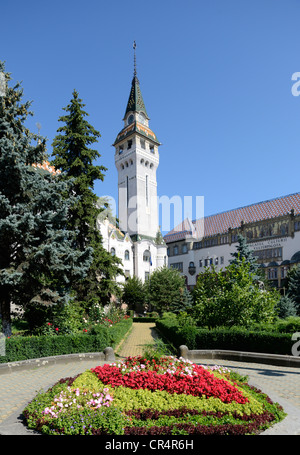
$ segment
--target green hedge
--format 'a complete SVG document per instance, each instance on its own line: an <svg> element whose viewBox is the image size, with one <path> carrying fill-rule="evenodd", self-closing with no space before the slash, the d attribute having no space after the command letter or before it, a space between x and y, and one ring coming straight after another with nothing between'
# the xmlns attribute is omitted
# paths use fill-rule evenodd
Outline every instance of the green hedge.
<svg viewBox="0 0 300 455"><path fill-rule="evenodd" d="M267 331L257 331L234 327L235 328L223 328L208 329L186 326L180 328L174 319L163 319L156 321L156 325L159 331L173 344L178 348L181 345L185 345L190 349L197 349L201 350L212 349L229 350L278 354L291 355L291 349L294 342L291 339L291 334Z"/></svg>
<svg viewBox="0 0 300 455"><path fill-rule="evenodd" d="M89 334L58 335L50 336L16 336L5 340L5 356L0 356L0 363L4 363L51 356L79 353L97 352L101 352L107 347L115 347L121 341L132 325L132 319L128 319L110 327L98 326Z"/></svg>

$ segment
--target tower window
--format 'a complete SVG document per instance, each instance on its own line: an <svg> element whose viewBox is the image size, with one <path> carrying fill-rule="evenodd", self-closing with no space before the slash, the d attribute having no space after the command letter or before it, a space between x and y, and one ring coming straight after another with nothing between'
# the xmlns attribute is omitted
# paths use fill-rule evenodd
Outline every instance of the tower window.
<svg viewBox="0 0 300 455"><path fill-rule="evenodd" d="M119 149L119 155L123 153L123 146L120 146Z"/></svg>
<svg viewBox="0 0 300 455"><path fill-rule="evenodd" d="M130 256L129 258L129 252L127 249L124 254L124 258L125 260L129 260Z"/></svg>
<svg viewBox="0 0 300 455"><path fill-rule="evenodd" d="M143 149L147 148L145 146L145 140L143 139L140 140L141 146L141 148Z"/></svg>
<svg viewBox="0 0 300 455"><path fill-rule="evenodd" d="M149 250L145 250L143 256L143 261L146 262L150 262L150 252Z"/></svg>
<svg viewBox="0 0 300 455"><path fill-rule="evenodd" d="M154 146L152 145L150 145L150 152L153 153L154 153Z"/></svg>
<svg viewBox="0 0 300 455"><path fill-rule="evenodd" d="M130 149L132 146L132 140L128 140L127 145L127 149Z"/></svg>

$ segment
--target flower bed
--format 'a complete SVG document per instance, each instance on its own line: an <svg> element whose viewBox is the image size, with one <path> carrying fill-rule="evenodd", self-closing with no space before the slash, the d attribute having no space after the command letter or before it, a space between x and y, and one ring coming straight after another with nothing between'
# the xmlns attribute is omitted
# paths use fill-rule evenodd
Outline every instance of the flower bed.
<svg viewBox="0 0 300 455"><path fill-rule="evenodd" d="M123 362L100 366L83 373L74 378L63 379L46 392L41 392L23 411L28 427L46 434L116 434L152 435L201 434L255 434L284 418L285 414L279 405L273 402L264 394L238 379L236 374L220 367L210 368L193 364L189 361L172 357L165 357L158 361L137 356L128 358Z"/></svg>

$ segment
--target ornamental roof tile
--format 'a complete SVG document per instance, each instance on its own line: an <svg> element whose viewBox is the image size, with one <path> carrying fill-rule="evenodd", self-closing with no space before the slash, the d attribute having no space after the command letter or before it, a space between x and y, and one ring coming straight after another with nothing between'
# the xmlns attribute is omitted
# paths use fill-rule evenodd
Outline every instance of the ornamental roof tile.
<svg viewBox="0 0 300 455"><path fill-rule="evenodd" d="M154 132L148 127L136 121L122 129L117 136L117 137L113 145L115 145L126 138L127 137L134 133L138 133L159 145L161 145L160 144Z"/></svg>
<svg viewBox="0 0 300 455"><path fill-rule="evenodd" d="M195 230L191 229L189 222L185 220L163 237L167 243L181 240L191 235L195 238L209 237L221 233L227 233L230 227L232 229L240 227L242 222L246 224L275 218L289 214L293 209L295 215L300 214L300 192L284 196L247 206L227 211L192 221Z"/></svg>
<svg viewBox="0 0 300 455"><path fill-rule="evenodd" d="M139 84L139 81L136 75L135 75L132 80L131 90L130 93L125 113L124 118L125 118L127 113L131 111L134 112L142 112L147 116L145 117L149 118L146 110L142 95Z"/></svg>

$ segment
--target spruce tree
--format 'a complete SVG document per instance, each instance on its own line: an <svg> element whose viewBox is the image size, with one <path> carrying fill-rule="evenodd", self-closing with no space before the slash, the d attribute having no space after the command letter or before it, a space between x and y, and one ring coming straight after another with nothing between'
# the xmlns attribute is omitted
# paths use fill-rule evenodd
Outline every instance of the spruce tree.
<svg viewBox="0 0 300 455"><path fill-rule="evenodd" d="M53 164L56 168L61 170L61 181L71 181L70 194L73 194L79 198L78 202L74 205L69 215L68 227L76 233L76 247L83 251L88 247L93 247L93 261L86 277L74 287L78 301L82 301L87 311L95 301L104 304L108 304L112 295L119 295L120 291L115 281L116 275L123 273L119 267L120 261L105 250L103 246L101 234L97 226L97 219L103 209L97 205L98 196L94 192L94 180L103 180L106 167L93 164L102 155L96 150L89 147L96 142L101 135L85 118L88 114L84 110L85 106L75 89L70 103L63 109L67 113L58 119L64 125L57 129L58 134L53 141Z"/></svg>
<svg viewBox="0 0 300 455"><path fill-rule="evenodd" d="M235 258L229 261L230 264L241 264L244 260L250 266L249 270L253 275L254 280L262 279L259 273L259 265L251 249L247 243L246 238L242 235L238 233L238 244L234 253L230 253L233 258Z"/></svg>
<svg viewBox="0 0 300 455"><path fill-rule="evenodd" d="M66 229L67 214L72 201L65 200L61 194L67 190L67 186L64 182L58 183L56 177L42 167L46 159L45 140L31 133L24 125L29 114L30 102L22 103L23 91L19 83L9 88L10 75L6 73L4 63L0 63L0 71L5 80L5 87L0 90L0 310L2 322L2 332L9 337L11 333L11 302L24 308L34 304L47 305L62 304L68 298L72 282L82 278L91 261L91 249L81 252L75 249L72 240L73 233Z"/></svg>

